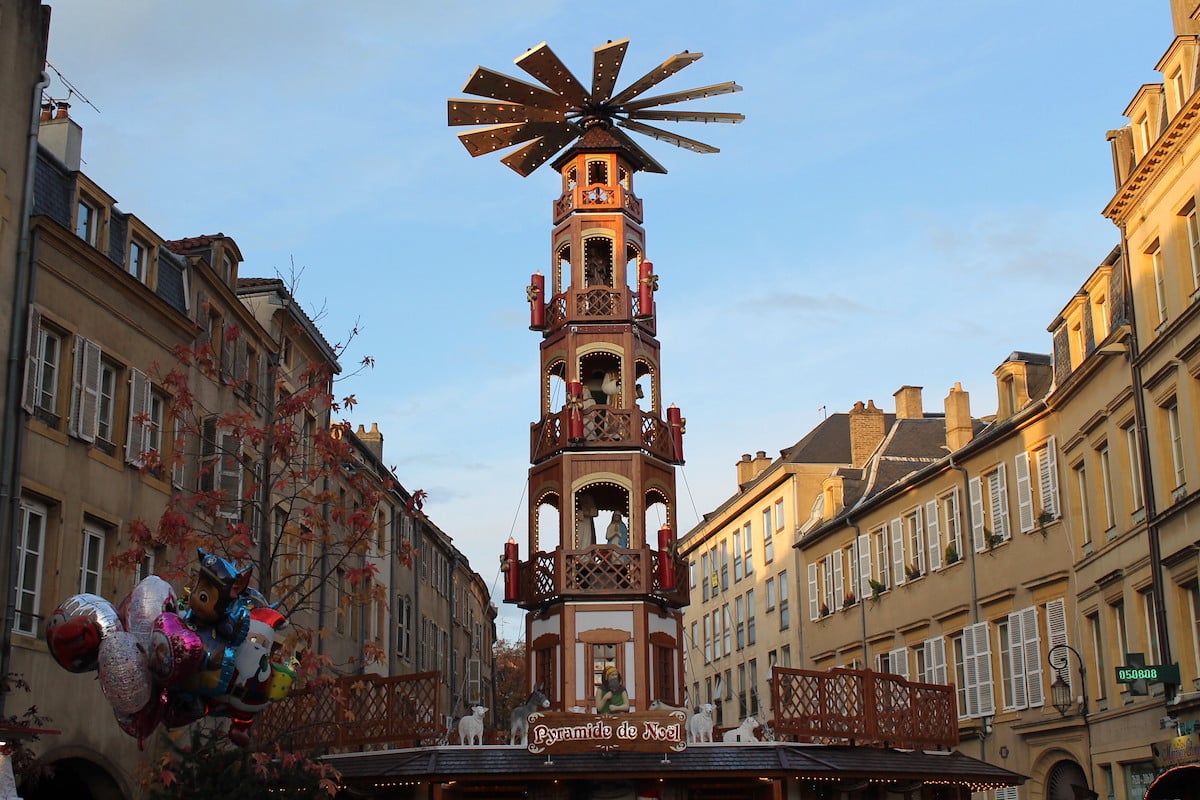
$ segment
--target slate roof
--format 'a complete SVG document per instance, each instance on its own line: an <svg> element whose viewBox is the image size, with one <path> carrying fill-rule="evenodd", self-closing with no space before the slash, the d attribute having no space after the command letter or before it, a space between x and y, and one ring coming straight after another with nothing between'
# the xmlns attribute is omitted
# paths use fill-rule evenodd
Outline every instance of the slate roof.
<svg viewBox="0 0 1200 800"><path fill-rule="evenodd" d="M907 751L883 748L780 743L697 745L678 753L625 752L536 755L521 747L505 746L464 747L460 746L428 747L327 756L346 782L414 777L429 781L468 780L474 776L492 782L503 780L522 781L602 774L607 778L627 778L676 776L753 777L882 778L1018 785L1025 781L1025 776L956 752Z"/></svg>

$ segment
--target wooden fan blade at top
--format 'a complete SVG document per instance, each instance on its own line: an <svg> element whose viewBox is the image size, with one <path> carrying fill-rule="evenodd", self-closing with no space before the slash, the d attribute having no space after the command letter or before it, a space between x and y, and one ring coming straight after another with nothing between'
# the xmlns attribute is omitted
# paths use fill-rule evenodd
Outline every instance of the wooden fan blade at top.
<svg viewBox="0 0 1200 800"><path fill-rule="evenodd" d="M625 38L614 42L609 42L603 46L594 49L591 101L598 103L607 101L611 96L629 44L629 39Z"/></svg>
<svg viewBox="0 0 1200 800"><path fill-rule="evenodd" d="M628 113L629 119L671 121L676 122L717 122L735 124L744 121L745 117L741 113L690 111L684 110L641 110Z"/></svg>
<svg viewBox="0 0 1200 800"><path fill-rule="evenodd" d="M459 139L473 156L482 155L533 139L551 134L565 127L568 123L529 122L525 123L491 126L457 134Z"/></svg>
<svg viewBox="0 0 1200 800"><path fill-rule="evenodd" d="M625 103L623 107L625 111L630 111L698 99L706 98L712 96L739 92L743 88L732 81L724 83L692 89L665 95L661 95Z"/></svg>
<svg viewBox="0 0 1200 800"><path fill-rule="evenodd" d="M613 97L610 102L614 105L619 105L639 95L703 57L703 53L692 53L685 51L671 57L623 90Z"/></svg>
<svg viewBox="0 0 1200 800"><path fill-rule="evenodd" d="M516 59L514 63L558 94L570 106L581 107L587 98L587 92L577 79L550 48L547 43L543 42Z"/></svg>
<svg viewBox="0 0 1200 800"><path fill-rule="evenodd" d="M631 120L622 120L618 119L617 124L634 131L697 153L708 154L720 152L719 148L667 131Z"/></svg>
<svg viewBox="0 0 1200 800"><path fill-rule="evenodd" d="M503 163L524 177L530 174L562 149L582 132L579 127L569 123L564 123L553 131L527 144L502 158Z"/></svg>
<svg viewBox="0 0 1200 800"><path fill-rule="evenodd" d="M498 100L527 105L542 109L566 111L569 107L566 100L545 89L513 77L492 71L478 66L462 89L466 93Z"/></svg>
<svg viewBox="0 0 1200 800"><path fill-rule="evenodd" d="M619 141L622 145L635 155L636 159L641 161L643 171L659 174L667 174L667 170L639 145L627 134L618 128L609 128L608 134Z"/></svg>
<svg viewBox="0 0 1200 800"><path fill-rule="evenodd" d="M447 101L448 107L448 124L452 126L497 124L506 123L520 123L529 121L546 122L560 121L565 119L563 111L542 109L521 104L473 100L458 98L452 98Z"/></svg>

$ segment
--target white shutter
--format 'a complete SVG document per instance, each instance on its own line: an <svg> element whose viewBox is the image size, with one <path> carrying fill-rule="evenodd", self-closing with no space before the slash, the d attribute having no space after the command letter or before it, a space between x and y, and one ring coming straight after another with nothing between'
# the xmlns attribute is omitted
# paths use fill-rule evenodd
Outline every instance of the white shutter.
<svg viewBox="0 0 1200 800"><path fill-rule="evenodd" d="M969 496L970 504L973 542L975 551L980 552L984 550L987 545L984 534L985 524L981 480L978 476L969 480Z"/></svg>
<svg viewBox="0 0 1200 800"><path fill-rule="evenodd" d="M828 612L837 609L834 595L833 572L833 556L831 552L822 559L820 566L822 589L822 602Z"/></svg>
<svg viewBox="0 0 1200 800"><path fill-rule="evenodd" d="M875 672L884 672L882 660L884 655L877 653L875 656Z"/></svg>
<svg viewBox="0 0 1200 800"><path fill-rule="evenodd" d="M817 570L817 563L810 563L807 567L808 572L809 594L809 602L810 620L816 620L820 618Z"/></svg>
<svg viewBox="0 0 1200 800"><path fill-rule="evenodd" d="M994 714L995 708L988 622L982 622L969 627L974 639L974 655L976 662L977 711L980 717Z"/></svg>
<svg viewBox="0 0 1200 800"><path fill-rule="evenodd" d="M905 551L903 538L903 524L901 519L897 518L890 521L891 553L893 572L893 585L898 586L905 583Z"/></svg>
<svg viewBox="0 0 1200 800"><path fill-rule="evenodd" d="M890 672L908 680L908 654L906 648L902 647L894 649L889 652L889 662Z"/></svg>
<svg viewBox="0 0 1200 800"><path fill-rule="evenodd" d="M954 543L956 552L960 558L965 554L961 537L960 493L957 485L951 494L950 501L950 507L947 513L947 540Z"/></svg>
<svg viewBox="0 0 1200 800"><path fill-rule="evenodd" d="M131 368L129 384L130 388L130 397L126 449L126 462L140 467L144 462L142 455L146 448L146 440L148 429L145 420L150 408L150 400L151 384L146 375L139 370Z"/></svg>
<svg viewBox="0 0 1200 800"><path fill-rule="evenodd" d="M940 534L937 504L937 500L929 500L925 506L925 520L929 567L930 571L940 569L942 565Z"/></svg>
<svg viewBox="0 0 1200 800"><path fill-rule="evenodd" d="M1028 454L1022 451L1015 458L1016 487L1018 496L1018 508L1019 528L1022 533L1030 533L1034 528L1034 518Z"/></svg>
<svg viewBox="0 0 1200 800"><path fill-rule="evenodd" d="M1001 463L989 478L989 482L991 505L991 517L993 524L993 533L1003 540L1008 540L1011 536L1009 521L1009 514L1005 464Z"/></svg>
<svg viewBox="0 0 1200 800"><path fill-rule="evenodd" d="M864 600L871 594L870 584L871 572L871 543L869 534L860 534L857 539L859 570L859 585L857 591L860 602Z"/></svg>
<svg viewBox="0 0 1200 800"><path fill-rule="evenodd" d="M1042 511L1048 513L1056 519L1059 515L1059 498L1055 439L1052 435L1048 440L1044 449L1039 451L1037 467L1039 476L1039 484L1041 507Z"/></svg>
<svg viewBox="0 0 1200 800"><path fill-rule="evenodd" d="M926 537L923 509L919 504L914 513L914 531L913 540L910 544L913 550L911 556L915 569L924 575L926 571L925 547L923 543Z"/></svg>
<svg viewBox="0 0 1200 800"><path fill-rule="evenodd" d="M1028 702L1029 707L1039 707L1044 705L1044 692L1042 674L1040 646L1040 640L1037 607L1027 607L1020 612L1022 619L1022 627L1025 662L1024 672Z"/></svg>
<svg viewBox="0 0 1200 800"><path fill-rule="evenodd" d="M219 478L218 487L221 493L221 499L218 515L233 518L240 516L239 512L241 499L243 474L240 458L240 445L238 439L230 433L226 432L219 437L221 442L217 459Z"/></svg>
<svg viewBox="0 0 1200 800"><path fill-rule="evenodd" d="M832 608L840 608L844 605L845 599L844 569L843 564L843 551L837 550L831 554L832 558L832 564L834 599Z"/></svg>
<svg viewBox="0 0 1200 800"><path fill-rule="evenodd" d="M924 641L923 646L925 657L925 674L921 677L924 682L945 685L947 682L945 647L945 639L940 636Z"/></svg>
<svg viewBox="0 0 1200 800"><path fill-rule="evenodd" d="M880 546L878 569L879 579L888 589L892 585L889 579L891 567L888 539L888 528L885 523L879 534L879 548Z"/></svg>
<svg viewBox="0 0 1200 800"><path fill-rule="evenodd" d="M962 635L965 708L960 710L962 715L968 717L975 717L979 715L979 679L977 671L977 661L975 657L975 638L973 634L974 625L964 629Z"/></svg>
<svg viewBox="0 0 1200 800"><path fill-rule="evenodd" d="M41 368L41 353L40 349L41 331L41 313L36 307L31 305L29 311L25 356L25 368L24 383L22 393L22 408L32 414L36 406L40 388Z"/></svg>
<svg viewBox="0 0 1200 800"><path fill-rule="evenodd" d="M1012 677L1012 697L1008 698L1009 708L1022 709L1027 707L1028 701L1026 689L1025 672L1026 659L1024 652L1023 617L1022 612L1016 612L1008 615L1007 621L1008 655L1010 673Z"/></svg>
<svg viewBox="0 0 1200 800"><path fill-rule="evenodd" d="M1060 598L1047 602L1046 607L1047 633L1048 652L1052 651L1056 646L1068 644L1067 635L1067 623L1065 611L1065 601ZM1072 695L1076 697L1073 674L1069 667L1069 660L1065 650L1059 652L1052 665L1057 671L1061 664L1063 673L1072 689Z"/></svg>

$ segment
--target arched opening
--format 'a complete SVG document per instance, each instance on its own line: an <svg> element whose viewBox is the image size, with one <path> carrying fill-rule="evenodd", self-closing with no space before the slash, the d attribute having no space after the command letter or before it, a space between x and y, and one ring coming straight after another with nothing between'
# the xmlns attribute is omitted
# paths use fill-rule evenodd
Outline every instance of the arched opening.
<svg viewBox="0 0 1200 800"><path fill-rule="evenodd" d="M558 493L554 491L547 491L537 500L534 523L535 528L532 540L538 550L553 550L559 545L561 536L561 499Z"/></svg>
<svg viewBox="0 0 1200 800"><path fill-rule="evenodd" d="M566 360L556 360L548 366L545 378L542 413L547 414L563 406L566 401Z"/></svg>
<svg viewBox="0 0 1200 800"><path fill-rule="evenodd" d="M562 294L568 284L571 271L571 247L570 243L564 243L557 250L553 270L553 276L551 290L552 295Z"/></svg>
<svg viewBox="0 0 1200 800"><path fill-rule="evenodd" d="M605 544L618 547L630 547L629 526L629 493L626 488L610 481L601 480L580 487L575 493L575 529L576 549L582 549L593 544Z"/></svg>
<svg viewBox="0 0 1200 800"><path fill-rule="evenodd" d="M657 532L671 521L669 500L663 490L656 488L652 488L646 491L644 500L645 510L640 532L646 545L652 548L657 548Z"/></svg>
<svg viewBox="0 0 1200 800"><path fill-rule="evenodd" d="M1045 800L1086 800L1097 798L1096 794L1089 789L1086 775L1080 765L1074 761L1064 760L1055 764L1047 774Z"/></svg>
<svg viewBox="0 0 1200 800"><path fill-rule="evenodd" d="M596 351L581 355L579 366L580 379L583 386L583 400L584 438L589 441L622 441L629 437L628 424L629 415L609 414L610 409L626 408L623 393L621 359L617 354L604 351Z"/></svg>
<svg viewBox="0 0 1200 800"><path fill-rule="evenodd" d="M635 375L634 404L645 411L661 416L658 404L658 393L656 383L657 377L652 364L647 361L640 359L635 364Z"/></svg>
<svg viewBox="0 0 1200 800"><path fill-rule="evenodd" d="M625 249L625 279L632 295L636 297L638 292L639 270L639 265L641 261L641 256L640 249L636 243L630 242L626 242Z"/></svg>
<svg viewBox="0 0 1200 800"><path fill-rule="evenodd" d="M116 780L104 768L84 758L72 757L49 762L53 773L34 784L21 787L20 794L26 800L59 800L66 797L75 800L125 800L125 796Z"/></svg>
<svg viewBox="0 0 1200 800"><path fill-rule="evenodd" d="M613 288L613 243L611 239L601 236L593 236L586 239L584 243L584 273L585 289L600 286Z"/></svg>

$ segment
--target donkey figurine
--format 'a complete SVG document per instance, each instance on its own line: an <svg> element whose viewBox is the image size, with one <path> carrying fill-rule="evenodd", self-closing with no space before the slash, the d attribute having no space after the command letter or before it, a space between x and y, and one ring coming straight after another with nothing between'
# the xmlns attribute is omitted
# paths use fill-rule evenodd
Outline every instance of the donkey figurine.
<svg viewBox="0 0 1200 800"><path fill-rule="evenodd" d="M550 706L550 702L542 687L539 683L534 689L525 704L513 708L511 713L510 736L510 745L519 744L524 747L528 745L528 732L529 716L536 711Z"/></svg>

